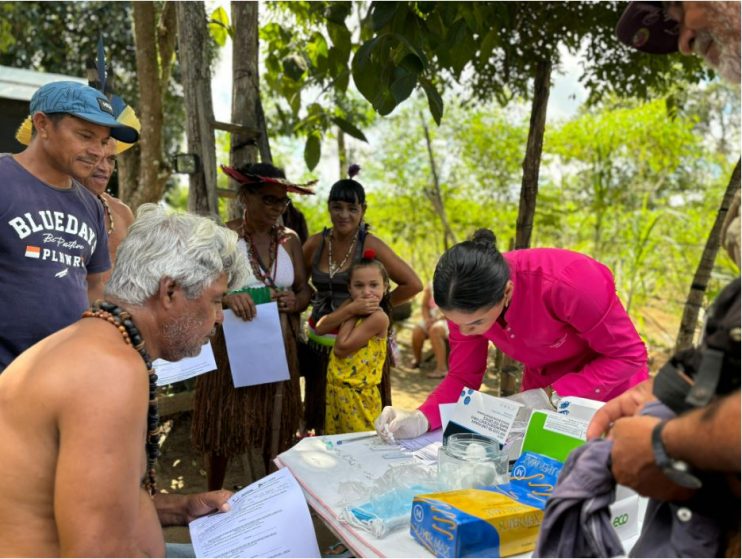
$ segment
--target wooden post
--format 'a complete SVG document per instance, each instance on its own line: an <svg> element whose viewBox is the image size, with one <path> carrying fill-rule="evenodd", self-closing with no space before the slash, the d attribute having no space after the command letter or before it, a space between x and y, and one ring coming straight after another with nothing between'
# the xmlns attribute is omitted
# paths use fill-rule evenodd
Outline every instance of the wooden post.
<svg viewBox="0 0 742 559"><path fill-rule="evenodd" d="M714 223L710 232L699 263L693 278L686 302L684 306L683 313L676 342L675 351L680 351L692 347L698 319L698 315L703 302L704 296L717 254L720 247L723 233L722 226L735 194L740 188L740 161L738 160L725 192Z"/></svg>
<svg viewBox="0 0 742 559"><path fill-rule="evenodd" d="M526 152L523 163L523 172L521 193L516 228L516 249L529 247L535 213L538 190L538 182L547 107L550 90L550 78L552 65L550 61L540 61L537 66L534 81L534 90Z"/></svg>
<svg viewBox="0 0 742 559"><path fill-rule="evenodd" d="M230 164L237 167L257 162L260 154L264 162L271 163L270 149L265 131L265 121L260 101L259 80L259 49L258 2L244 2L232 1L231 6L232 22L234 30L233 41L233 81L231 122L245 129L232 132L231 139ZM277 383L274 398L271 426L270 453L272 457L277 457L283 408L283 383ZM240 217L239 204L230 203L230 217L236 218ZM256 129L263 133L255 134ZM247 129L254 129L251 134ZM236 183L232 188L237 189Z"/></svg>
<svg viewBox="0 0 742 559"><path fill-rule="evenodd" d="M443 242L445 250L457 242L456 237L449 224L442 197L440 183L433 151L432 144L426 120L422 112L419 112L420 117L426 143L433 183L432 188L425 189L424 193L431 203L435 212L441 221L444 232Z"/></svg>
<svg viewBox="0 0 742 559"><path fill-rule="evenodd" d="M203 2L176 2L176 9L180 66L182 73L186 114L186 127L188 151L197 155L200 162L197 172L189 176L189 188L188 207L189 211L200 214L213 216L219 220L216 186L216 169L214 132L212 127L214 119L211 92L211 62L208 50L208 41L207 18Z"/></svg>
<svg viewBox="0 0 742 559"><path fill-rule="evenodd" d="M259 43L258 32L258 2L238 2L232 1L231 6L232 26L234 30L232 41L232 74L233 80L231 122L257 131L260 127L259 84L258 47ZM236 167L258 162L259 150L257 139L258 134L236 130L231 132L230 165ZM241 218L241 207L237 200L230 202L229 218ZM233 179L229 179L230 189L237 190L239 185Z"/></svg>

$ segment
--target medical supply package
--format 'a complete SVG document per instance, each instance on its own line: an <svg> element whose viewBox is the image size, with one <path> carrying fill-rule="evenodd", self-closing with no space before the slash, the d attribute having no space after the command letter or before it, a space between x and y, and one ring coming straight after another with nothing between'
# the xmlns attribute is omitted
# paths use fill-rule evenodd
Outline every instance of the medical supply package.
<svg viewBox="0 0 742 559"><path fill-rule="evenodd" d="M406 526L411 513L413 498L417 495L439 491L441 488L434 473L429 469L416 464L405 464L389 467L383 475L370 484L362 482L340 482L339 491L342 496L342 509L338 517L340 521L358 529L368 532L377 538L383 538L392 532Z"/></svg>
<svg viewBox="0 0 742 559"><path fill-rule="evenodd" d="M411 517L411 534L422 545L437 557L506 557L534 550L543 516L545 503L557 480L562 464L550 458L532 453L524 453L514 465L510 483L503 485L419 495L414 498Z"/></svg>

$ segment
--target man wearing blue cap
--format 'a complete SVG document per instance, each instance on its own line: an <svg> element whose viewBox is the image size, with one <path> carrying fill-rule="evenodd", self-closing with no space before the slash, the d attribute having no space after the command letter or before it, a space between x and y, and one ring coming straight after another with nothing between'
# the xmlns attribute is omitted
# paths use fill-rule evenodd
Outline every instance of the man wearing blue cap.
<svg viewBox="0 0 742 559"><path fill-rule="evenodd" d="M97 198L72 177L88 177L103 156L110 137L130 144L138 140L138 131L116 120L110 102L104 94L86 85L70 81L49 83L40 88L31 99L30 110L33 126L33 136L28 147L17 155L0 157L0 262L0 283L3 287L0 297L3 309L0 315L0 373L18 355L36 342L77 320L90 302L102 296L104 273L110 268L103 208Z"/></svg>
<svg viewBox="0 0 742 559"><path fill-rule="evenodd" d="M654 377L607 403L595 415L588 429L588 438L594 438L607 431L612 440L611 469L616 481L636 489L640 494L651 497L640 538L630 556L740 556L740 281L738 277L721 292L709 310L702 343L699 347L677 353ZM628 46L652 54L697 54L731 84L738 87L740 82L740 2L656 2L640 1L629 3L616 28L617 37ZM722 235L723 244L739 267L739 218L729 214Z"/></svg>

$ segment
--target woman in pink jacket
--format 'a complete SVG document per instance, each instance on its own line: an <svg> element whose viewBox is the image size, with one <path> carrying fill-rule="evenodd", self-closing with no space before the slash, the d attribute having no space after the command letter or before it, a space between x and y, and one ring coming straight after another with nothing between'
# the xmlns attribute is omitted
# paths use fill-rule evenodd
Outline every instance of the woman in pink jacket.
<svg viewBox="0 0 742 559"><path fill-rule="evenodd" d="M546 248L518 250L502 254L497 250L494 233L482 228L468 241L457 244L446 252L437 263L433 283L434 299L449 322L450 341L449 373L418 409L412 412L385 407L376 422L377 431L386 438L411 438L441 426L438 404L456 402L463 388L480 388L485 373L489 341L512 358L525 365L521 390L543 388L549 396L577 396L606 402L648 377L646 349L616 293L612 274L607 267L585 255L567 250Z"/></svg>

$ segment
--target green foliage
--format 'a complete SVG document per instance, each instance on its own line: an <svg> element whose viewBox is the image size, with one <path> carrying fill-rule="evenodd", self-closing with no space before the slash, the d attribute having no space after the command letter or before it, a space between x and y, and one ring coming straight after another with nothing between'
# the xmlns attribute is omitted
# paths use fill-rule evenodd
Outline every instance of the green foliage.
<svg viewBox="0 0 742 559"><path fill-rule="evenodd" d="M352 10L351 2L279 2L268 4L271 20L260 29L260 39L267 71L261 76L269 119L270 134L297 135L305 138L305 163L311 171L320 160L322 140L334 126L358 140L367 141L362 129L371 122L373 115L348 92L350 72L348 66L352 52L357 47L353 44L351 32L345 22ZM309 93L316 96L315 100L305 105L303 101Z"/></svg>
<svg viewBox="0 0 742 559"><path fill-rule="evenodd" d="M311 170L316 155L317 137L322 140L339 117L361 130L371 122L366 113L348 104L348 82L351 75L358 91L379 115L388 116L418 88L424 91L433 120L440 126L444 112L443 93L456 82L464 87L464 95L484 103L494 98L503 106L517 98L528 97L536 66L546 60L556 67L560 61L560 46L574 54L584 48L587 52L581 80L589 92L593 105L611 91L646 99L653 91L668 91L681 76L695 82L711 76L694 57L653 57L632 52L617 41L613 31L625 3L612 1L536 2L357 2L279 2L268 4L274 19L260 30L265 56L265 98L283 99L270 109L272 130L306 138L305 161ZM355 34L347 22L355 8L361 25ZM302 99L319 91L318 97L303 113ZM308 108L319 102L320 109L313 113Z"/></svg>
<svg viewBox="0 0 742 559"><path fill-rule="evenodd" d="M208 26L209 31L212 38L218 47L224 47L226 44L227 37L232 37L233 31L229 22L229 17L225 9L221 7L219 7L212 12L209 19Z"/></svg>
<svg viewBox="0 0 742 559"><path fill-rule="evenodd" d="M669 112L666 98L648 102L610 97L598 106L584 108L579 115L551 131L546 138L532 246L554 246L583 252L605 263L614 273L617 289L640 332L652 346L672 346L676 327L666 325L678 319L734 163L728 155L718 151L718 141L709 142L700 132L712 129L708 120L716 116L698 91L690 91L685 97L696 101ZM430 131L446 211L453 231L462 240L482 226L495 231L501 250L508 250L514 236L520 186L520 167L527 136L527 110L520 105L502 109L494 103L472 105L455 98L447 98L447 118ZM427 281L444 247L444 229L426 194L433 182L422 129L422 119L427 117L424 97L414 94L412 100L368 130L374 156L366 159L360 179L367 189L368 208L366 218L375 234L388 243ZM330 224L324 196L298 202L313 233ZM708 301L739 271L723 253L718 257L708 292ZM729 130L736 130L738 117L727 124ZM596 223L600 220L600 238L596 244ZM658 315L664 323L660 328L655 320Z"/></svg>
<svg viewBox="0 0 742 559"><path fill-rule="evenodd" d="M355 53L352 64L354 81L360 92L380 115L390 114L419 85L426 93L434 120L440 124L443 108L437 85L454 81L466 86L469 94L484 102L494 97L503 106L517 96L527 97L536 66L544 60L558 66L560 59L559 45L574 53L584 46L589 51L581 80L589 91L591 102L597 102L606 92L617 91L645 98L651 90L667 90L682 75L696 81L707 75L697 60L639 55L620 45L614 35L614 29L625 3L621 2L576 2L373 2L363 22L368 38Z"/></svg>

